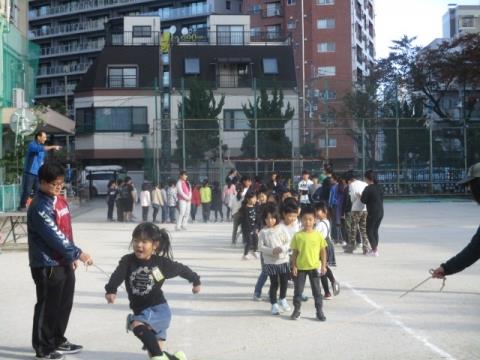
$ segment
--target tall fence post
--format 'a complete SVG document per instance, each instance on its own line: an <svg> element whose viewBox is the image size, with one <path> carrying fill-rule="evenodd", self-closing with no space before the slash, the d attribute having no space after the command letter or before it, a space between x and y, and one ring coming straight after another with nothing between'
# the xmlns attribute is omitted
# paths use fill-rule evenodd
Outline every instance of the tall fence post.
<svg viewBox="0 0 480 360"><path fill-rule="evenodd" d="M254 130L255 138L255 175L258 175L258 128L257 107L257 85L256 78L254 78L253 81L254 101L254 118L255 132Z"/></svg>
<svg viewBox="0 0 480 360"><path fill-rule="evenodd" d="M294 130L293 117L291 120L290 132L291 130L291 179L293 179L294 173L294 158L295 154L294 149Z"/></svg>
<svg viewBox="0 0 480 360"><path fill-rule="evenodd" d="M366 119L362 119L362 175L365 174L366 168L365 160L366 158L366 153L365 155L366 150L365 145L366 139L365 120Z"/></svg>
<svg viewBox="0 0 480 360"><path fill-rule="evenodd" d="M429 159L430 157L429 166L429 182L430 192L432 195L433 191L433 136L432 123L430 123L429 126Z"/></svg>
<svg viewBox="0 0 480 360"><path fill-rule="evenodd" d="M181 81L181 90L182 102L181 109L182 129L182 164L183 170L186 170L186 157L185 136L185 118L184 114L185 110L185 94L184 79L182 76Z"/></svg>
<svg viewBox="0 0 480 360"><path fill-rule="evenodd" d="M224 177L224 171L223 150L223 135L224 137L223 128L223 119L218 119L219 131L219 164L220 168L219 175L219 183L222 184Z"/></svg>

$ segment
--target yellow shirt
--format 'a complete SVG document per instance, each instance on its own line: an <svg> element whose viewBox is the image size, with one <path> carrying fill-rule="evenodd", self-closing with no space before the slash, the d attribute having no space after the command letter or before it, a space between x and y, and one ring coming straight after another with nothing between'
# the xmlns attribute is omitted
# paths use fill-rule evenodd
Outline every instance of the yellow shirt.
<svg viewBox="0 0 480 360"><path fill-rule="evenodd" d="M210 203L212 200L212 191L210 187L208 186L202 186L200 189L200 193L201 203Z"/></svg>
<svg viewBox="0 0 480 360"><path fill-rule="evenodd" d="M300 231L294 234L291 244L291 249L299 251L296 260L296 265L298 270L310 270L317 269L321 266L320 255L320 251L326 248L327 244L324 238L320 232L314 230L310 232Z"/></svg>

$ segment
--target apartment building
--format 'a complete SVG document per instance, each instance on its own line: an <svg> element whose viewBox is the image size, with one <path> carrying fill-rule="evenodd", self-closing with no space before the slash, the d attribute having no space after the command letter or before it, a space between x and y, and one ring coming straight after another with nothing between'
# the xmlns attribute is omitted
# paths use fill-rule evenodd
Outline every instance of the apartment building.
<svg viewBox="0 0 480 360"><path fill-rule="evenodd" d="M181 126L180 105L184 96L188 96L190 81L194 79L208 84L218 102L225 95L225 103L218 117L221 124L219 128L221 141L228 153L224 155L232 160L240 156L242 140L249 128L248 122L242 110L242 106L252 102L255 86L269 88L281 83L285 106L288 102L298 115L298 102L292 45L288 38L269 39L257 33L250 33L250 17L245 15L210 15L207 19L207 27L196 32L188 32L186 28L162 30L163 26L159 17L140 16L123 18L121 24L113 20L108 25L106 45L82 79L75 91L76 131L76 155L85 165L114 162L131 169L144 168L146 151L153 150L154 157L162 162L162 170L171 168L171 156L177 147L178 130ZM296 115L285 127L285 134L298 149L298 119Z"/></svg>
<svg viewBox="0 0 480 360"><path fill-rule="evenodd" d="M105 24L109 19L120 18L125 16L148 15L158 16L162 21L163 26L168 27L175 25L180 28L196 29L206 27L206 17L211 14L235 14L241 12L242 0L203 0L193 1L171 0L28 0L29 9L30 39L38 44L41 48L39 69L37 77L36 99L40 102L46 104L61 103L67 106L67 112L70 117L74 117L73 102L73 91L83 76L105 45Z"/></svg>
<svg viewBox="0 0 480 360"><path fill-rule="evenodd" d="M451 4L448 10L443 17L443 37L448 39L466 33L476 33L480 32L480 5L461 5Z"/></svg>
<svg viewBox="0 0 480 360"><path fill-rule="evenodd" d="M353 140L350 136L340 132L331 136L325 136L325 127L347 126L351 124L350 120L340 118L344 95L348 92L367 75L375 56L375 19L374 0L244 0L243 12L251 16L251 32L267 32L272 38L279 34L288 33L292 34L297 77L299 85L300 102L303 110L300 122L302 144L312 144L317 151L316 155L333 161L338 164L348 166L354 157L356 151Z"/></svg>

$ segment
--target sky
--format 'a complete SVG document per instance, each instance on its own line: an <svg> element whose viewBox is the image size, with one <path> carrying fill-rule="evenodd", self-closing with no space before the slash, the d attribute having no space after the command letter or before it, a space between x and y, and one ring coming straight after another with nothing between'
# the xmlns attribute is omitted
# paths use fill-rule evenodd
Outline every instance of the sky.
<svg viewBox="0 0 480 360"><path fill-rule="evenodd" d="M415 45L423 46L427 45L436 38L441 38L443 33L442 26L442 18L448 9L448 4L454 3L458 5L480 5L480 0L379 0L375 0L376 16L375 20L376 34L376 52L377 58L387 57L392 40L399 40L404 34L409 37L418 36Z"/></svg>

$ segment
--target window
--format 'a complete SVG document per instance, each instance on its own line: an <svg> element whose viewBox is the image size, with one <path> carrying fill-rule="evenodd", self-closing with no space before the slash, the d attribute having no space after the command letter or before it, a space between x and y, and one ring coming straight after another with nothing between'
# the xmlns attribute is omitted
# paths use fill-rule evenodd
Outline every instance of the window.
<svg viewBox="0 0 480 360"><path fill-rule="evenodd" d="M217 43L220 45L244 45L244 29L243 25L217 25Z"/></svg>
<svg viewBox="0 0 480 360"><path fill-rule="evenodd" d="M260 14L261 10L261 8L260 4L253 4L251 8L251 14Z"/></svg>
<svg viewBox="0 0 480 360"><path fill-rule="evenodd" d="M250 30L251 40L256 41L254 40L261 39L261 28L259 27L251 27Z"/></svg>
<svg viewBox="0 0 480 360"><path fill-rule="evenodd" d="M144 133L148 133L149 129L147 115L147 107L106 107L92 108L81 108L76 110L76 130L80 133L105 132L121 132Z"/></svg>
<svg viewBox="0 0 480 360"><path fill-rule="evenodd" d="M336 43L334 42L323 42L317 44L317 52L321 53L328 52L335 52L336 50Z"/></svg>
<svg viewBox="0 0 480 360"><path fill-rule="evenodd" d="M133 29L133 34L132 32L133 37L143 37L141 38L147 37L151 37L152 33L151 26L133 26L132 31Z"/></svg>
<svg viewBox="0 0 480 360"><path fill-rule="evenodd" d="M267 17L280 16L281 16L281 3L279 2L275 2L271 3L267 3L265 16Z"/></svg>
<svg viewBox="0 0 480 360"><path fill-rule="evenodd" d="M321 66L323 67L318 67L317 72L317 76L335 76L336 74L336 67L334 66Z"/></svg>
<svg viewBox="0 0 480 360"><path fill-rule="evenodd" d="M250 129L247 117L245 115L244 111L240 109L229 109L224 111L224 116L223 114L224 124L224 130L246 130Z"/></svg>
<svg viewBox="0 0 480 360"><path fill-rule="evenodd" d="M336 138L328 138L328 147L331 148L336 148L337 145ZM319 147L321 148L325 148L326 140L325 138L320 138L319 141Z"/></svg>
<svg viewBox="0 0 480 360"><path fill-rule="evenodd" d="M317 0L317 5L334 5L335 1L333 0Z"/></svg>
<svg viewBox="0 0 480 360"><path fill-rule="evenodd" d="M227 0L226 3L226 8L227 10L231 10L231 1L229 1Z"/></svg>
<svg viewBox="0 0 480 360"><path fill-rule="evenodd" d="M468 27L473 28L474 26L474 17L472 16L463 16L461 19L461 27Z"/></svg>
<svg viewBox="0 0 480 360"><path fill-rule="evenodd" d="M112 88L128 88L137 87L137 67L108 67L108 76L107 80L108 82L107 87Z"/></svg>
<svg viewBox="0 0 480 360"><path fill-rule="evenodd" d="M290 29L295 29L296 27L296 20L288 20L287 24L287 28Z"/></svg>
<svg viewBox="0 0 480 360"><path fill-rule="evenodd" d="M264 74L278 74L278 66L277 59L275 58L263 58L263 68Z"/></svg>
<svg viewBox="0 0 480 360"><path fill-rule="evenodd" d="M295 5L296 4L296 0L287 0L287 5L292 6L290 5Z"/></svg>
<svg viewBox="0 0 480 360"><path fill-rule="evenodd" d="M200 67L199 58L185 58L185 74L200 74Z"/></svg>
<svg viewBox="0 0 480 360"><path fill-rule="evenodd" d="M281 29L281 25L270 25L272 26L267 26L267 40L279 40L280 38Z"/></svg>
<svg viewBox="0 0 480 360"><path fill-rule="evenodd" d="M317 29L331 29L335 28L335 19L321 19L317 20Z"/></svg>

